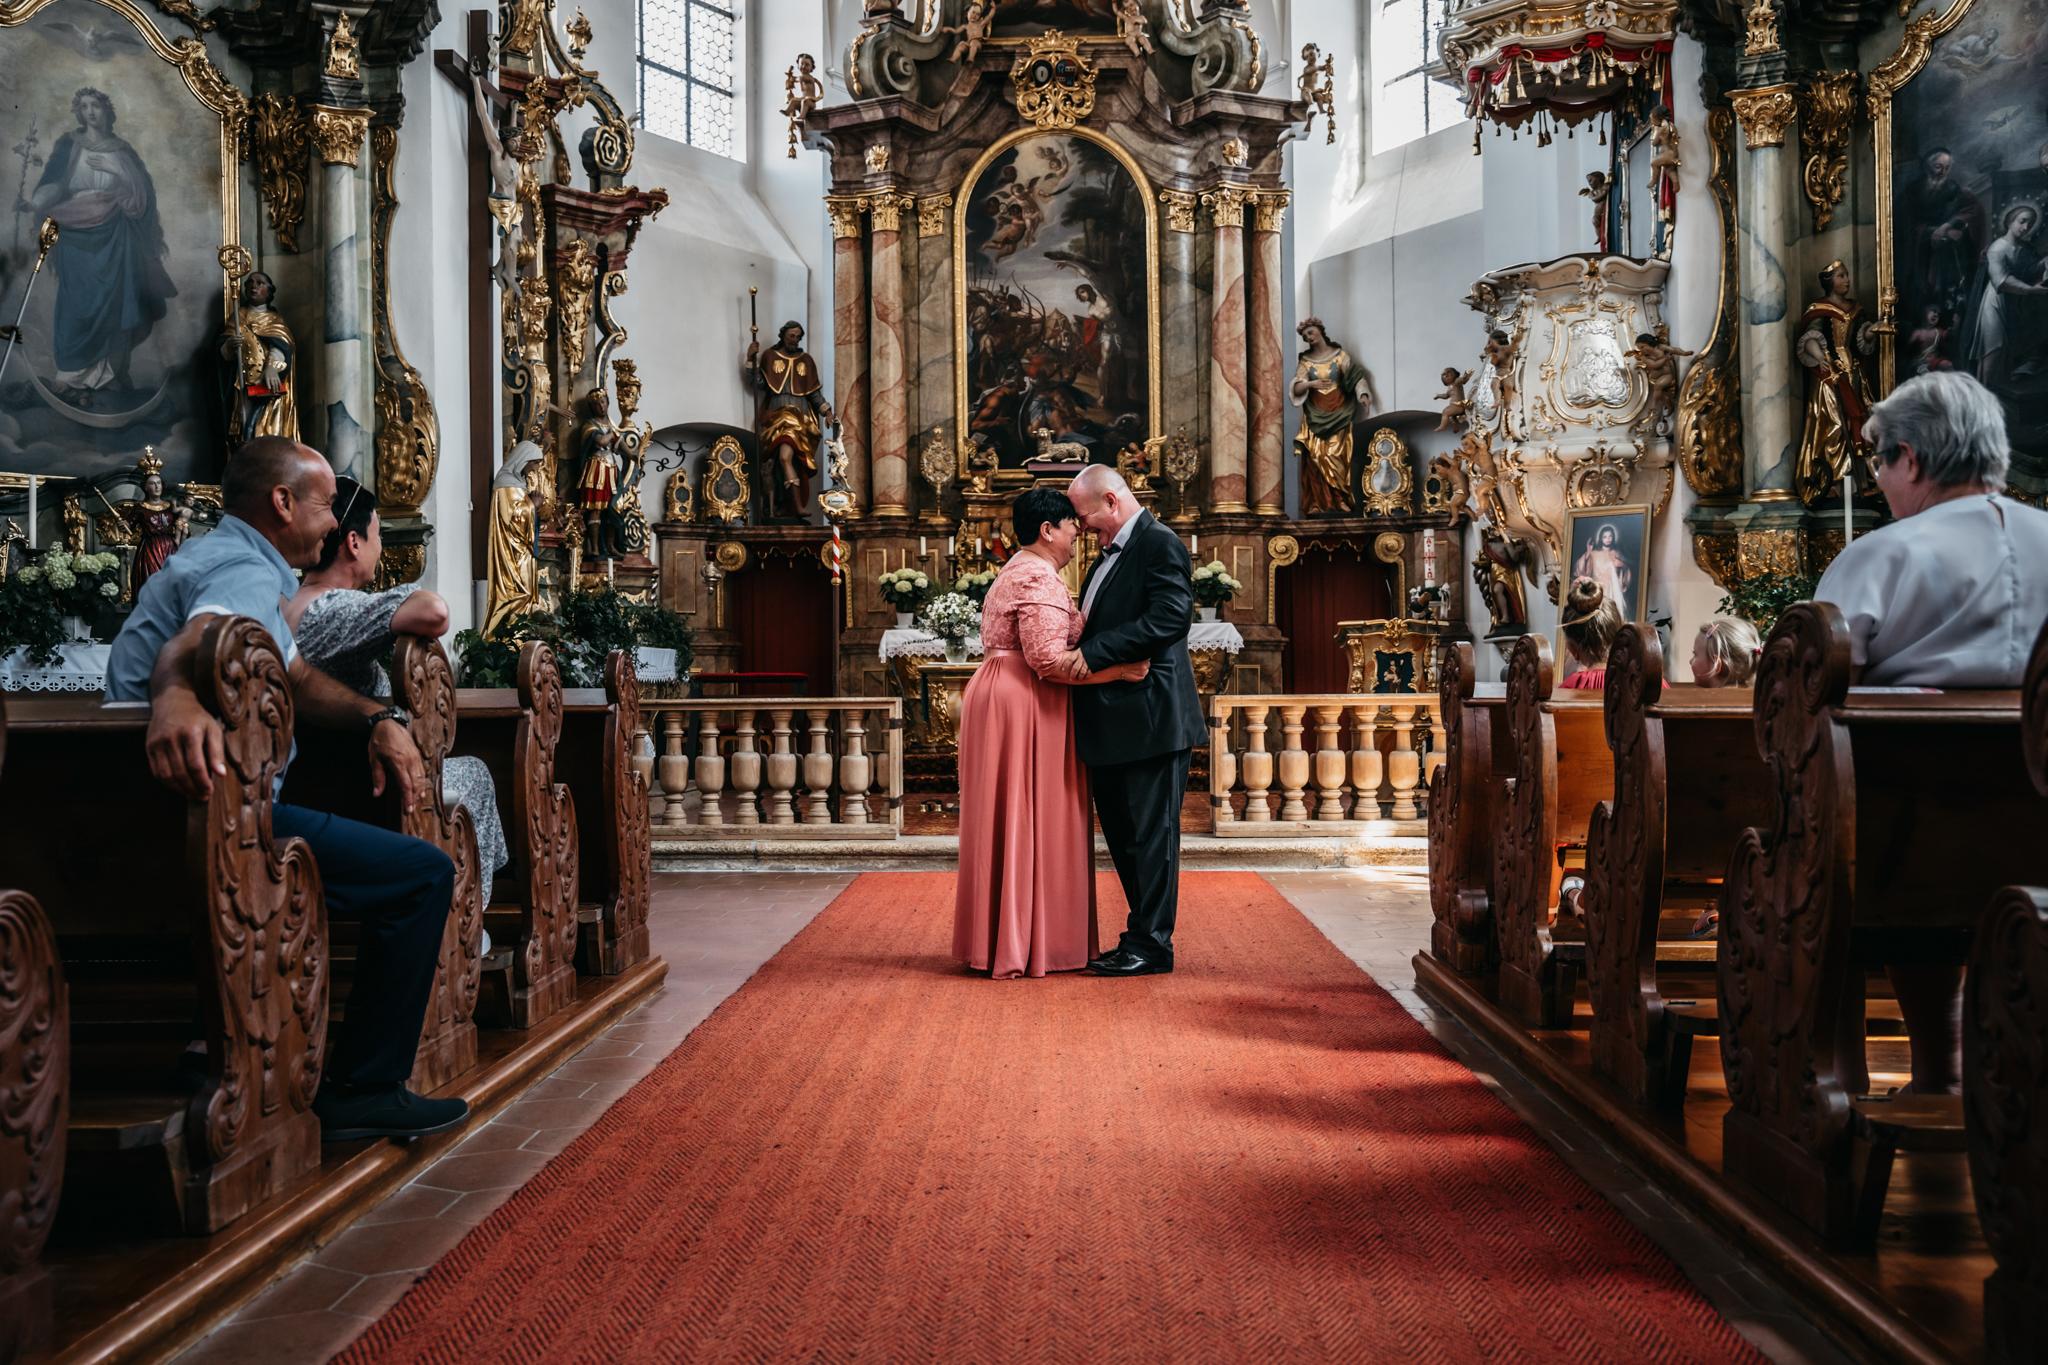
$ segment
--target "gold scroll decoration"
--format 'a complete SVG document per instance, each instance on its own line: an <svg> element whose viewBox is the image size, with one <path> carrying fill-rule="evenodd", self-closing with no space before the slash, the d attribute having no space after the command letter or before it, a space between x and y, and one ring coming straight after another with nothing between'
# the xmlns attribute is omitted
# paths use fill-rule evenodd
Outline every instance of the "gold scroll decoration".
<svg viewBox="0 0 2048 1365"><path fill-rule="evenodd" d="M1801 140L1807 153L1802 169L1802 186L1813 212L1814 231L1825 231L1845 193L1850 134L1857 103L1858 72L1848 71L1815 73L1807 87L1800 128Z"/></svg>
<svg viewBox="0 0 2048 1365"><path fill-rule="evenodd" d="M1070 130L1093 112L1096 100L1096 67L1080 50L1078 42L1056 30L1051 30L1027 40L1012 66L1011 80L1019 115L1041 130Z"/></svg>
<svg viewBox="0 0 2048 1365"><path fill-rule="evenodd" d="M375 485L381 508L393 514L417 514L423 507L437 472L439 432L437 411L420 371L405 358L396 337L391 298L391 232L399 202L394 191L398 137L397 128L382 124L371 131L372 167L371 177L374 389L375 433ZM388 562L401 547L391 545L385 553Z"/></svg>
<svg viewBox="0 0 2048 1365"><path fill-rule="evenodd" d="M256 166L260 191L268 211L269 220L280 247L289 254L299 251L298 234L305 217L310 129L308 120L291 98L269 91L253 100L249 127L248 150Z"/></svg>

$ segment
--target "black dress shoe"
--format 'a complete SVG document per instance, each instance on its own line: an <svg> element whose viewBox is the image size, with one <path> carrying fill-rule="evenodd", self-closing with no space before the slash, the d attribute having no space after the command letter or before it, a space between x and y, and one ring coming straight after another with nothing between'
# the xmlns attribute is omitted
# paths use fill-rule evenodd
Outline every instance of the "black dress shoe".
<svg viewBox="0 0 2048 1365"><path fill-rule="evenodd" d="M1168 974L1174 970L1171 958L1157 960L1145 957L1127 948L1121 947L1090 961L1086 968L1091 974L1122 977L1152 974Z"/></svg>
<svg viewBox="0 0 2048 1365"><path fill-rule="evenodd" d="M426 1098L402 1086L370 1090L348 1089L329 1084L322 1087L312 1106L321 1123L323 1143L385 1137L407 1140L453 1129L468 1119L469 1107L462 1098Z"/></svg>

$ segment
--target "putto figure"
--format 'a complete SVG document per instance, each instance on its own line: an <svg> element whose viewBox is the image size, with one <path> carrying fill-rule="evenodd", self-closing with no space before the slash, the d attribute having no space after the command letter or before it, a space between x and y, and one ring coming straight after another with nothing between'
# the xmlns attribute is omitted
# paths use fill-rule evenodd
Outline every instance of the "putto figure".
<svg viewBox="0 0 2048 1365"><path fill-rule="evenodd" d="M778 476L779 499L785 515L800 520L807 512L809 480L818 472L818 451L826 426L837 424L834 412L823 395L820 375L815 360L802 348L806 329L793 319L780 327L777 344L763 352L757 342L748 344L744 362L757 392L757 429L760 453Z"/></svg>

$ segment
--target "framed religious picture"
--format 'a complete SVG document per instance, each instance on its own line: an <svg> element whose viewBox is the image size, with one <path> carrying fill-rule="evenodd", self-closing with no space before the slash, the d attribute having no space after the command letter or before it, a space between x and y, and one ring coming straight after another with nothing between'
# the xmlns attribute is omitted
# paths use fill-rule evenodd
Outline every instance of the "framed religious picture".
<svg viewBox="0 0 2048 1365"><path fill-rule="evenodd" d="M1156 199L1137 164L1111 141L1085 129L1057 132L1023 131L993 143L968 175L956 199L956 397L963 452L980 446L993 453L999 484L1027 482L1026 461L1040 458L1108 463L1157 432L1161 407ZM963 453L960 476L970 476Z"/></svg>
<svg viewBox="0 0 2048 1365"><path fill-rule="evenodd" d="M1624 621L1646 620L1648 561L1653 508L1646 504L1571 509L1567 514L1565 571L1561 576L1560 598L1572 582L1582 578L1598 582L1606 596L1620 607Z"/></svg>
<svg viewBox="0 0 2048 1365"><path fill-rule="evenodd" d="M2048 84L2048 44L2013 37L2039 31L2041 18L2031 0L1938 0L1937 7L1913 20L1898 51L1868 77L1877 163L1878 298L1896 297L1895 310L1880 317L1880 388L1931 370L1963 370L1985 383L2002 401L2012 452L2010 482L2015 491L2036 500L2048 495L2048 231L2048 108L2039 97Z"/></svg>
<svg viewBox="0 0 2048 1365"><path fill-rule="evenodd" d="M19 342L0 382L0 470L87 477L131 469L146 445L160 453L167 484L218 477L226 412L218 345L234 308L220 253L240 238L236 148L248 107L194 39L169 40L131 0L0 0L0 147L12 152L10 217L0 224L0 312L11 323L26 297ZM42 270L35 269L46 222L55 229Z"/></svg>

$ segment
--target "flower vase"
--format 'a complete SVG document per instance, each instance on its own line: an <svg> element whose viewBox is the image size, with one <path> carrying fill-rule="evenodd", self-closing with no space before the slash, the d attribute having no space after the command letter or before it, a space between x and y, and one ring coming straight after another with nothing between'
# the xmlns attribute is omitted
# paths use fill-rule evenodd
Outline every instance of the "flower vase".
<svg viewBox="0 0 2048 1365"><path fill-rule="evenodd" d="M83 617L71 615L61 617L61 625L66 641L70 643L90 643L93 638L91 628Z"/></svg>
<svg viewBox="0 0 2048 1365"><path fill-rule="evenodd" d="M909 630L914 629L914 614L910 612L898 611L895 615L896 629L903 630Z"/></svg>
<svg viewBox="0 0 2048 1365"><path fill-rule="evenodd" d="M966 641L949 639L944 642L945 656L948 663L959 664L967 662L968 658L968 651Z"/></svg>
<svg viewBox="0 0 2048 1365"><path fill-rule="evenodd" d="M1198 606L1197 611L1197 619L1202 622L1214 622L1218 620L1219 607L1214 606Z"/></svg>

